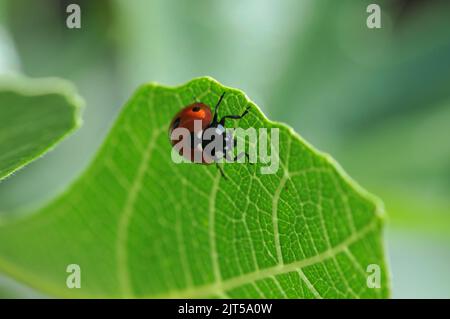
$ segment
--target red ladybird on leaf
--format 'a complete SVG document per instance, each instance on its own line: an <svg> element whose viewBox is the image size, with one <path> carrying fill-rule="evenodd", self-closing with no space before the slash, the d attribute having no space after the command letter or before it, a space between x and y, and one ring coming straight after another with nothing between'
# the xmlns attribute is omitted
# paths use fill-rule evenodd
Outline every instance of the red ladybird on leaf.
<svg viewBox="0 0 450 319"><path fill-rule="evenodd" d="M172 138L172 134L175 129L180 128L187 129L190 133L191 138L188 142L190 152L183 154L183 149L180 149L180 154L190 161L202 164L207 164L216 163L226 156L232 149L235 143L233 137L227 134L225 124L226 119L240 119L249 113L249 107L240 115L226 115L218 119L218 114L219 108L225 95L225 91L220 97L216 105L213 114L209 105L199 102L195 102L187 106L178 112L173 118L169 127L169 138L173 146L177 145L182 140L179 138ZM212 154L205 154L204 149L216 139L212 138L211 140L204 138L204 134L209 129L214 129L216 134L216 138L223 138L223 149L219 153L216 149ZM202 159L199 161L195 161L194 158ZM221 169L222 176L224 174ZM233 158L236 159L238 155Z"/></svg>

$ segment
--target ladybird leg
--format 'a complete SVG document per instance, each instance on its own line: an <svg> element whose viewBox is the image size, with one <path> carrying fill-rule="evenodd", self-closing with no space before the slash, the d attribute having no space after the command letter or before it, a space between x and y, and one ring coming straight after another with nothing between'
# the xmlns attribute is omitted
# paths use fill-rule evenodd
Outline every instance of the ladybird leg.
<svg viewBox="0 0 450 319"><path fill-rule="evenodd" d="M217 123L218 114L218 110L221 103L224 97L225 93L226 92L223 92L218 101L215 107L214 115L212 123Z"/></svg>
<svg viewBox="0 0 450 319"><path fill-rule="evenodd" d="M245 111L240 115L227 115L222 117L219 122L222 126L225 126L225 120L228 119L241 119L246 115L250 112L249 111L250 107L247 107Z"/></svg>
<svg viewBox="0 0 450 319"><path fill-rule="evenodd" d="M241 152L241 153L236 155L233 159L233 161L235 161L242 157L244 154L246 158L248 163L252 165L255 163L250 162L250 158L248 153L246 152ZM238 147L237 146L237 138L235 135L233 139L234 148Z"/></svg>
<svg viewBox="0 0 450 319"><path fill-rule="evenodd" d="M217 168L220 172L222 177L226 180L228 180L228 178L225 174L223 170L223 169L217 161L216 164L215 162Z"/></svg>

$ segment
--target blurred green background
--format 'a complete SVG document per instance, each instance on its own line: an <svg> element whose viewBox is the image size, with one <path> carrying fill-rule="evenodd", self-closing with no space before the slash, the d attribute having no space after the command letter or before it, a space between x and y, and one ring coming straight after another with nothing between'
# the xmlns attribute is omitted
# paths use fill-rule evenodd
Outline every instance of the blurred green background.
<svg viewBox="0 0 450 319"><path fill-rule="evenodd" d="M138 85L151 81L174 85L202 75L210 75L226 85L243 89L271 119L286 122L311 143L335 157L348 173L363 186L383 199L389 216L386 235L387 247L393 279L393 297L450 298L450 1L391 0L387 1L339 0L230 0L224 1L165 0L155 1L133 0L70 1L54 0L0 0L0 73L20 73L34 77L57 76L73 81L87 102L83 127L49 154L0 184L0 214L20 214L39 206L62 190L87 166L122 106ZM43 295L5 277L0 277L0 297L35 297ZM369 3L378 3L382 9L382 29L366 28L366 8ZM67 29L65 22L69 3L78 3L81 7L82 29Z"/></svg>

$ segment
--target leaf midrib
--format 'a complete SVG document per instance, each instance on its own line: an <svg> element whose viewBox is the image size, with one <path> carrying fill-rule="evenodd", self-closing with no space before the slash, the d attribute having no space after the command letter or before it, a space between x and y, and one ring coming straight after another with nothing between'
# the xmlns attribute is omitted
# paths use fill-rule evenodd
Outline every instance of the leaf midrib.
<svg viewBox="0 0 450 319"><path fill-rule="evenodd" d="M117 270L120 292L126 297L132 296L133 292L130 280L128 261L127 244L129 223L133 214L133 207L139 192L142 186L142 182L149 165L152 153L156 146L156 142L166 126L162 126L154 130L150 136L145 146L144 152L140 161L136 175L133 179L129 193L127 195L124 206L120 214L120 217L118 225L118 232L116 246ZM149 103L154 99L153 90L150 90ZM128 134L133 135L132 130Z"/></svg>

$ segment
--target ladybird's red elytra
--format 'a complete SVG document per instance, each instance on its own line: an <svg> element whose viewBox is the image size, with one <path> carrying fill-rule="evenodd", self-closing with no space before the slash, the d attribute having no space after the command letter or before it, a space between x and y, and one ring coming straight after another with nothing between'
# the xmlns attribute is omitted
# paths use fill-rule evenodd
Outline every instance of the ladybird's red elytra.
<svg viewBox="0 0 450 319"><path fill-rule="evenodd" d="M171 137L173 131L178 128L185 128L190 132L192 136L196 135L202 137L204 131L210 128L214 128L226 142L223 144L229 146L230 140L233 140L232 136L228 136L225 130L225 119L242 119L248 112L248 107L242 115L226 115L219 119L218 118L218 110L225 95L225 91L220 97L216 105L213 114L209 105L199 102L193 103L185 107L174 116L169 127L169 138L172 146L176 145L181 140L173 139ZM216 157L212 158L203 154L203 150L211 141L202 139L201 137L199 145L194 145L193 138L190 147L190 155L184 155L180 149L180 155L182 155L190 161L195 163L194 158L196 153L201 152L202 154L196 158L201 158L200 164L210 164L216 162L221 159ZM220 153L226 154L231 148L224 146L223 152ZM200 121L196 125L195 124L196 121Z"/></svg>
<svg viewBox="0 0 450 319"><path fill-rule="evenodd" d="M202 124L202 129L206 129L210 124L212 120L212 116L211 109L205 104L198 102L196 102L187 106L178 112L173 118L170 125L169 130L169 136L174 129L181 127L188 129L190 132L194 132L194 120L200 120Z"/></svg>

